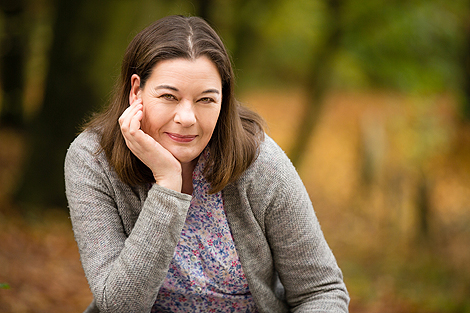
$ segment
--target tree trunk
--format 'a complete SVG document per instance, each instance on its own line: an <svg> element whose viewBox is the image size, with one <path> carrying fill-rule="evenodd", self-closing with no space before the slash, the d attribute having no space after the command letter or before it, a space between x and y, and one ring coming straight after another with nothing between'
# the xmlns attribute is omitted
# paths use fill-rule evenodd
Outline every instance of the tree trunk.
<svg viewBox="0 0 470 313"><path fill-rule="evenodd" d="M424 172L421 171L417 187L416 205L417 213L417 233L418 239L420 243L430 243L431 237L430 229L431 209L429 194L430 183L427 177Z"/></svg>
<svg viewBox="0 0 470 313"><path fill-rule="evenodd" d="M90 75L94 53L99 47L98 43L104 36L103 32L109 14L107 8L111 4L107 1L83 0L79 1L58 1L53 35L54 37L50 54L49 71L46 81L46 87L43 108L27 128L29 148L25 170L16 199L26 209L43 208L47 206L66 207L63 172L63 164L67 148L77 133L79 126L88 112L97 107L101 100Z"/></svg>
<svg viewBox="0 0 470 313"><path fill-rule="evenodd" d="M338 47L341 34L340 23L340 10L341 0L328 0L329 22L329 27L325 44L321 51L315 55L315 60L312 61L310 70L305 83L306 96L309 101L306 106L306 110L300 123L298 134L289 154L291 160L295 166L300 166L306 147L306 139L310 139L318 123L323 107L324 98L329 86L328 87L332 63L331 65L332 58Z"/></svg>
<svg viewBox="0 0 470 313"><path fill-rule="evenodd" d="M0 3L0 9L4 15L3 28L4 32L0 47L0 53L1 57L0 66L1 66L0 79L3 91L2 103L0 114L0 126L5 127L22 128L23 124L23 101L24 79L24 71L27 31L24 14L25 8L25 2L22 0L2 0Z"/></svg>

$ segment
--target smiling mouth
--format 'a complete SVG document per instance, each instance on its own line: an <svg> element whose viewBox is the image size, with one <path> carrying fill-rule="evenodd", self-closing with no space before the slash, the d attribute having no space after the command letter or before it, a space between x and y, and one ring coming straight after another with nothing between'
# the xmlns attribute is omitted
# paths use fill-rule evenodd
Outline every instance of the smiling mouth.
<svg viewBox="0 0 470 313"><path fill-rule="evenodd" d="M171 140L182 143L187 143L192 141L198 136L196 135L183 135L172 133L166 133Z"/></svg>

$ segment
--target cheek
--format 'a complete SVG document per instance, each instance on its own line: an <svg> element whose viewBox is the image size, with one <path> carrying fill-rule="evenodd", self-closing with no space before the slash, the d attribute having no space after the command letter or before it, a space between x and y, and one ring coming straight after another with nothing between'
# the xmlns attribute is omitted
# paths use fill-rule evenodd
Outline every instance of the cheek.
<svg viewBox="0 0 470 313"><path fill-rule="evenodd" d="M141 128L144 132L148 132L151 121L149 120L149 116L148 112L144 107L143 114L141 122Z"/></svg>
<svg viewBox="0 0 470 313"><path fill-rule="evenodd" d="M205 115L204 124L205 131L208 132L212 133L216 126L219 116L220 110L218 110Z"/></svg>
<svg viewBox="0 0 470 313"><path fill-rule="evenodd" d="M160 121L160 115L155 112L152 110L146 109L144 106L143 112L143 116L141 122L141 129L145 132L152 136L155 135L162 125L162 121Z"/></svg>

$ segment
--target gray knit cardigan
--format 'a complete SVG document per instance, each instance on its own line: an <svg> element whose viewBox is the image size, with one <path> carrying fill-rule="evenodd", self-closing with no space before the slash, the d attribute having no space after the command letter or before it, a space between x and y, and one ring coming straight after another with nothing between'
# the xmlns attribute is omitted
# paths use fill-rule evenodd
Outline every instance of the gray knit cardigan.
<svg viewBox="0 0 470 313"><path fill-rule="evenodd" d="M190 205L191 196L166 189L158 185L133 187L123 183L108 163L103 152L99 153L99 138L97 134L88 131L79 135L70 146L65 161L65 173L66 191L74 233L79 249L81 261L94 298L85 312L150 312L169 267ZM307 192L296 171L284 153L267 135L257 159L239 180L223 189L224 207L239 257L253 297L259 312L348 312L349 297L342 278L342 274L331 251L324 238Z"/></svg>

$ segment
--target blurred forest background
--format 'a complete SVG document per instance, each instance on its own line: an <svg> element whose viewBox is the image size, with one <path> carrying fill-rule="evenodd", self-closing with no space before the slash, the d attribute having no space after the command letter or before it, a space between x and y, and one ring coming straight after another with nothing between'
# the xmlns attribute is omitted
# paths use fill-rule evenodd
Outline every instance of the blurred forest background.
<svg viewBox="0 0 470 313"><path fill-rule="evenodd" d="M171 14L198 15L207 19L223 38L233 58L238 81L237 98L266 117L270 134L290 156L306 184L326 237L342 268L351 297L350 312L470 312L470 0L231 0L201 0L195 1L169 0L0 0L0 312L82 312L91 299L73 237L64 194L63 163L66 150L86 117L107 103L125 48L134 35L156 19Z"/></svg>

